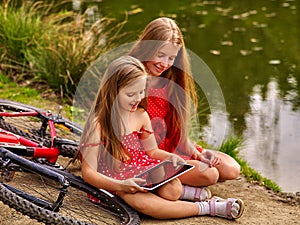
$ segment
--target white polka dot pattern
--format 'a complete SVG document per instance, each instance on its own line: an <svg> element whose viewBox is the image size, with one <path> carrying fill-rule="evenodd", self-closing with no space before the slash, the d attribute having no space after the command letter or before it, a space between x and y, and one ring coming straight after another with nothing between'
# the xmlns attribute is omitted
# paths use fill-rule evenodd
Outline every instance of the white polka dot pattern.
<svg viewBox="0 0 300 225"><path fill-rule="evenodd" d="M126 162L123 163L119 172L117 173L111 170L107 164L103 161L101 159L98 165L98 171L103 174L107 176L115 178L121 180L133 177L138 174L139 174L148 168L153 166L160 162L160 160L153 159L148 156L142 147L141 143L140 142L140 134L146 131L135 131L135 132L128 134L123 137L123 145L131 155L132 157L131 161L130 159Z"/></svg>
<svg viewBox="0 0 300 225"><path fill-rule="evenodd" d="M169 152L173 152L174 148L171 143L167 136L168 132L167 128L168 126L166 123L166 118L170 113L170 104L167 97L167 85L164 87L159 89L153 88L149 88L148 93L148 107L147 111L151 120L152 126L157 143L159 148L165 150ZM162 124L157 123L157 118L163 119L164 123L164 124L160 123ZM162 129L162 127L163 126L166 128Z"/></svg>

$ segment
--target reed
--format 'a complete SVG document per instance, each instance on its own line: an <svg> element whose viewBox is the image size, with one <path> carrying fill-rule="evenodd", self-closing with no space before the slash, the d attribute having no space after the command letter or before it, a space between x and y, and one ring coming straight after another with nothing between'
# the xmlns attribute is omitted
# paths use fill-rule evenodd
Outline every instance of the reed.
<svg viewBox="0 0 300 225"><path fill-rule="evenodd" d="M73 1L59 1L59 3L53 3L56 1L27 1L17 4L18 1L4 1L0 10L0 45L1 71L5 74L9 75L15 81L24 83L25 79L28 84L38 84L41 86L48 86L62 98L71 101L77 85L82 75L89 65L100 55L104 52L113 47L113 41L118 37L119 31L125 22L116 24L113 19L105 18L100 18L86 26L88 20L86 13L78 14L80 13L68 9L67 4L71 5Z"/></svg>

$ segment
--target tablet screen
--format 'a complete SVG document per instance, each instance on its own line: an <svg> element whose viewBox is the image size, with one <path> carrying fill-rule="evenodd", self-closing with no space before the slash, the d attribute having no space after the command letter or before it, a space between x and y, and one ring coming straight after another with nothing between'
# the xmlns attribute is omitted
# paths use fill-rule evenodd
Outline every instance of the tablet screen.
<svg viewBox="0 0 300 225"><path fill-rule="evenodd" d="M180 164L175 167L173 165L172 161L167 160L160 163L151 168L136 176L136 177L141 178L146 180L146 184L142 185L143 188L148 190L152 190L175 178L190 170L195 167L193 165L185 164Z"/></svg>

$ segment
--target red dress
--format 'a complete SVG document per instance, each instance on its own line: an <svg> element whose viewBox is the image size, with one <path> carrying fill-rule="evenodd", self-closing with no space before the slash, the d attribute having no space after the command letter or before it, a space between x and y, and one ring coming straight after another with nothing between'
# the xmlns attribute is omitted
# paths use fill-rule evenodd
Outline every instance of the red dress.
<svg viewBox="0 0 300 225"><path fill-rule="evenodd" d="M168 130L172 126L171 121L169 115L171 115L170 106L170 102L168 99L168 85L166 85L162 88L148 88L148 107L147 112L151 120L152 128L159 148L169 152L173 153L178 145L179 141L179 135L175 136L173 139L169 138ZM202 153L202 148L195 144L196 149ZM184 155L180 156L186 159L191 159L185 155Z"/></svg>
<svg viewBox="0 0 300 225"><path fill-rule="evenodd" d="M124 180L135 176L141 173L147 169L152 167L162 161L153 159L148 156L144 150L141 144L140 140L143 132L153 133L142 128L142 130L133 132L129 134L123 136L122 143L129 153L131 154L132 158L122 164L118 172L112 170L110 166L105 161L100 159L98 163L98 167L97 171L107 176L120 180ZM100 203L101 201L95 197L88 194L88 198L95 203ZM116 194L115 191L111 193Z"/></svg>
<svg viewBox="0 0 300 225"><path fill-rule="evenodd" d="M123 136L122 143L129 153L131 154L132 158L121 164L119 171L113 171L107 163L100 159L98 166L98 172L110 177L121 180L134 177L136 175L140 174L148 168L153 166L160 162L160 160L153 159L148 156L142 146L140 141L140 137L143 132L150 132L146 130L142 130L140 131L135 131L129 134Z"/></svg>
<svg viewBox="0 0 300 225"><path fill-rule="evenodd" d="M154 134L159 148L165 150L169 152L174 152L176 147L178 143L178 140L170 140L168 133L168 127L172 126L168 122L167 117L170 113L170 105L167 94L168 86L169 85L166 85L162 88L149 88L148 93L148 106L147 113L148 113L151 120L152 126L153 131L154 129Z"/></svg>

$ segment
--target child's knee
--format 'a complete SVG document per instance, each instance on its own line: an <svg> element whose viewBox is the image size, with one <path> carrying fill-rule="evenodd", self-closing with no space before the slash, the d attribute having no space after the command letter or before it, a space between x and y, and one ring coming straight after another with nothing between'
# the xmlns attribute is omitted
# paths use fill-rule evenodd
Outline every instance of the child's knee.
<svg viewBox="0 0 300 225"><path fill-rule="evenodd" d="M217 183L219 179L219 174L218 170L214 167L210 168L203 174L205 177L206 182L207 180L208 185L212 185Z"/></svg>
<svg viewBox="0 0 300 225"><path fill-rule="evenodd" d="M170 200L178 200L182 193L182 185L179 179L175 179L169 182L157 190L157 194L163 198Z"/></svg>
<svg viewBox="0 0 300 225"><path fill-rule="evenodd" d="M227 179L230 180L236 179L240 174L240 165L237 163L232 165L231 166L228 173L227 174Z"/></svg>

